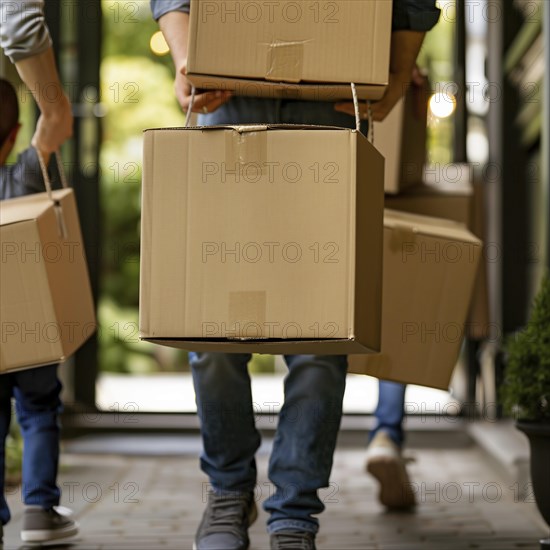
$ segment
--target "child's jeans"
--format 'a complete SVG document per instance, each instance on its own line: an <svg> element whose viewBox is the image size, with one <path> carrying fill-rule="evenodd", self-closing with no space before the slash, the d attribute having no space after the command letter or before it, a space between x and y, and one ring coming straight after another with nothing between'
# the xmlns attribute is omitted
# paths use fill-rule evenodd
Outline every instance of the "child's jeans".
<svg viewBox="0 0 550 550"><path fill-rule="evenodd" d="M401 447L404 439L403 422L406 385L394 382L379 380L379 393L378 404L374 414L376 421L376 425L369 435L369 443L379 430L386 431L397 446Z"/></svg>
<svg viewBox="0 0 550 550"><path fill-rule="evenodd" d="M5 477L5 444L9 429L11 414L11 397L15 398L17 416L23 437L24 447L22 474L22 499L26 505L39 505L46 509L58 505L60 498L60 491L56 484L59 454L59 431L58 416L62 409L60 394L62 386L57 377L57 364L17 372L0 375L0 524L6 524L10 518L10 512L6 502L4 489Z"/></svg>

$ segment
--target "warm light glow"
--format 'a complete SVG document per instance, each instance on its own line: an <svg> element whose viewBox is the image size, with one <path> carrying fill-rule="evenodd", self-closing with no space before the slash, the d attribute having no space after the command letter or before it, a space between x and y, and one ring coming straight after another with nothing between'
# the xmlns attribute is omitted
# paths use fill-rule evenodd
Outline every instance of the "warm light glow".
<svg viewBox="0 0 550 550"><path fill-rule="evenodd" d="M159 56L166 55L169 51L169 47L161 31L156 31L152 36L150 40L150 47L153 53Z"/></svg>
<svg viewBox="0 0 550 550"><path fill-rule="evenodd" d="M437 93L433 94L429 101L429 106L432 113L435 117L440 118L446 118L453 114L456 108L456 99L453 94L445 93Z"/></svg>

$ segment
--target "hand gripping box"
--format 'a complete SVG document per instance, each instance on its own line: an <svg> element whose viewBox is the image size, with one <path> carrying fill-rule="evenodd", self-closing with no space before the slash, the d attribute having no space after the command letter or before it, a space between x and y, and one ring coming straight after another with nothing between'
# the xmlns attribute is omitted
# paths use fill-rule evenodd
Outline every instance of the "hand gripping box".
<svg viewBox="0 0 550 550"><path fill-rule="evenodd" d="M160 129L147 130L144 135L140 296L140 333L142 339L189 350L231 352L339 354L379 351L382 271L383 158L363 135L353 130L331 127L275 125Z"/></svg>
<svg viewBox="0 0 550 550"><path fill-rule="evenodd" d="M392 0L311 0L270 2L266 1L251 2L208 0L191 0L187 76L197 88L232 90L238 95L328 100L351 98L350 82L356 83L359 98L380 99L384 93L388 82L390 54Z"/></svg>
<svg viewBox="0 0 550 550"><path fill-rule="evenodd" d="M74 193L71 189L53 190L53 202L46 192L0 201L0 318L1 334L0 357L0 374L64 361L78 349L96 329L94 307L76 205Z"/></svg>
<svg viewBox="0 0 550 550"><path fill-rule="evenodd" d="M461 224L433 218L386 210L384 217L384 246L382 320L382 340L381 353L377 355L353 355L349 357L349 372L369 375L392 381L422 385L443 389L447 388L458 357L465 330L466 320L481 251L481 242Z"/></svg>

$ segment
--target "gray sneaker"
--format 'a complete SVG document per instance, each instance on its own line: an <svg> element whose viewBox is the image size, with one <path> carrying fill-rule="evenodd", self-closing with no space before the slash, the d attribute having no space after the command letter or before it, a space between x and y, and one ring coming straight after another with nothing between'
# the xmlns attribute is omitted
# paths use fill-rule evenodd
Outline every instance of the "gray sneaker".
<svg viewBox="0 0 550 550"><path fill-rule="evenodd" d="M271 550L316 550L315 541L315 534L308 532L286 531L278 531L270 535L270 546Z"/></svg>
<svg viewBox="0 0 550 550"><path fill-rule="evenodd" d="M68 538L75 536L78 532L78 524L70 518L70 510L60 507L53 507L49 509L44 509L39 506L26 506L24 511L23 522L23 527L21 533L21 539L25 542L44 542Z"/></svg>
<svg viewBox="0 0 550 550"><path fill-rule="evenodd" d="M257 519L257 509L253 493L247 493L239 495L220 495L210 492L207 505L193 545L194 550L247 550L249 546L248 528Z"/></svg>

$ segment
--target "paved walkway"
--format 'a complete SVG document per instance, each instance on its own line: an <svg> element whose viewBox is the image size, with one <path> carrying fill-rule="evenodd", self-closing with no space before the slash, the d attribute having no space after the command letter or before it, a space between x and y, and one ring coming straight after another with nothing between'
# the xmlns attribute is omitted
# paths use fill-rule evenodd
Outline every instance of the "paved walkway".
<svg viewBox="0 0 550 550"><path fill-rule="evenodd" d="M364 473L364 449L339 447L336 455L331 487L322 493L328 510L322 515L322 529L318 539L318 549L333 550L402 550L527 549L538 550L537 539L545 534L542 521L535 510L531 493L518 498L518 489L496 475L484 454L475 446L453 450L415 449L409 452L417 459L410 467L422 503L413 514L389 514L377 503L375 482ZM74 509L81 524L81 537L71 545L49 547L71 549L147 549L186 550L191 548L194 532L202 512L205 480L197 469L196 444L180 456L145 456L99 455L67 453L63 454L60 484L64 491L63 504ZM5 550L24 548L18 541L21 518L21 506L18 492L8 496L14 517L7 529ZM266 518L263 511L251 532L252 550L268 549L268 540L264 528ZM258 494L267 495L271 489L266 477L268 443L259 452L259 473ZM143 440L151 454L162 453L150 436Z"/></svg>

